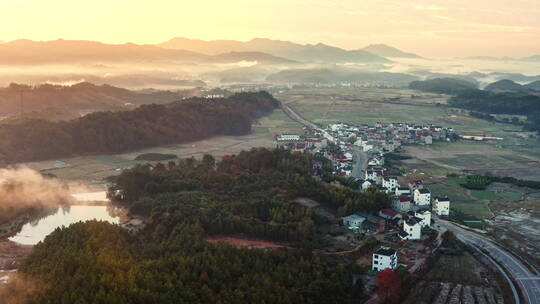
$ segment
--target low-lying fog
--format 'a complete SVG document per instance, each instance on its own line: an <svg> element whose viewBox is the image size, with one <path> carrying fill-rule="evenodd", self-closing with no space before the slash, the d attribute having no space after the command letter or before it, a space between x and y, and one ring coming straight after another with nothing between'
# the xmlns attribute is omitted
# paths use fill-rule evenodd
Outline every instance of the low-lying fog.
<svg viewBox="0 0 540 304"><path fill-rule="evenodd" d="M529 62L509 60L488 60L455 58L451 59L393 59L392 63L378 64L342 64L336 65L311 63L292 66L261 64L243 61L235 63L223 64L196 64L188 65L170 64L147 64L143 63L123 64L98 64L22 66L0 66L0 86L6 86L10 83L38 84L45 83L69 85L81 82L90 82L98 85L107 84L135 90L149 88L171 90L208 85L216 87L225 83L241 82L264 82L268 76L282 70L295 69L332 68L345 67L367 72L386 72L411 74L424 78L433 77L428 74L449 74L464 75L475 72L491 75L474 75L475 79L482 83L490 83L505 77L491 73L516 73L534 77L540 73L540 62ZM250 76L242 78L240 74Z"/></svg>

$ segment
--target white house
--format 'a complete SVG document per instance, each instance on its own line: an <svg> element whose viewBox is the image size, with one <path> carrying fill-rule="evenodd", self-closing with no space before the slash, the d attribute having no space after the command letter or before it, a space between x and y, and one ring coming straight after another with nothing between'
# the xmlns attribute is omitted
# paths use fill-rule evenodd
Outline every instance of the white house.
<svg viewBox="0 0 540 304"><path fill-rule="evenodd" d="M381 247L380 249L373 253L372 264L372 270L377 271L381 271L388 268L392 269L396 269L398 265L398 259L396 250L388 247Z"/></svg>
<svg viewBox="0 0 540 304"><path fill-rule="evenodd" d="M399 235L402 240L420 240L421 238L421 224L420 226L421 219L415 217L411 217L403 223L403 228L404 229L400 230Z"/></svg>
<svg viewBox="0 0 540 304"><path fill-rule="evenodd" d="M367 180L362 183L362 190L366 191L367 190L372 186L375 185L375 182L371 180Z"/></svg>
<svg viewBox="0 0 540 304"><path fill-rule="evenodd" d="M428 210L420 210L415 212L414 216L420 219L421 219L420 224L422 228L427 227L429 227L431 224L431 212Z"/></svg>
<svg viewBox="0 0 540 304"><path fill-rule="evenodd" d="M382 186L390 190L392 190L393 193L395 188L399 187L399 186L397 178L393 177L384 177L382 182Z"/></svg>
<svg viewBox="0 0 540 304"><path fill-rule="evenodd" d="M406 196L401 196L393 199L392 205L393 209L394 209L399 212L406 212L410 210L411 208L411 198Z"/></svg>
<svg viewBox="0 0 540 304"><path fill-rule="evenodd" d="M300 139L300 135L288 134L281 134L283 135L279 135L277 138L278 141L299 141Z"/></svg>
<svg viewBox="0 0 540 304"><path fill-rule="evenodd" d="M431 202L431 194L429 190L424 188L420 189L418 189L414 190L414 201L416 205L421 206L430 206Z"/></svg>
<svg viewBox="0 0 540 304"><path fill-rule="evenodd" d="M450 205L450 201L449 199L445 197L446 198L436 197L432 205L432 208L433 212L439 216L449 216Z"/></svg>
<svg viewBox="0 0 540 304"><path fill-rule="evenodd" d="M398 187L396 188L395 189L395 196L411 196L411 192L409 188L407 187Z"/></svg>
<svg viewBox="0 0 540 304"><path fill-rule="evenodd" d="M365 172L364 180L370 180L375 181L375 180L377 177L378 172L375 172L377 171L371 169L367 169Z"/></svg>
<svg viewBox="0 0 540 304"><path fill-rule="evenodd" d="M342 218L343 225L349 229L354 230L360 229L363 223L366 219L363 217L356 214L353 214Z"/></svg>

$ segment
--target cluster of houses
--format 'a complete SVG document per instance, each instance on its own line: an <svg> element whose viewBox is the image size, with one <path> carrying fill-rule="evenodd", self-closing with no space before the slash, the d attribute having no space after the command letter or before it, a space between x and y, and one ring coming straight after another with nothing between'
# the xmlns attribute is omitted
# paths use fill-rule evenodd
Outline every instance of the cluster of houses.
<svg viewBox="0 0 540 304"><path fill-rule="evenodd" d="M373 186L391 195L392 201L391 208L380 210L378 215L355 213L342 218L343 225L350 230L356 232L378 233L386 231L390 227L398 227L398 236L401 241L422 240L422 230L430 227L432 213L441 216L449 216L450 202L448 198L442 197L432 197L431 193L420 180L410 180L407 185L400 185L398 177L386 174L384 166L384 154L398 150L402 145L411 144L431 145L434 141L451 141L458 138L453 129L431 125L421 125L402 123L378 123L374 126L365 125L357 126L346 124L333 124L324 129L320 128L312 130L310 136L303 136L292 134L279 135L276 139L280 146L299 152L320 153L332 161L335 175L352 176L359 180L361 189L366 191ZM378 271L387 268L395 269L397 265L397 252L390 248L381 248L373 254L372 270ZM362 167L353 174L356 166ZM360 162L357 157L365 158Z"/></svg>

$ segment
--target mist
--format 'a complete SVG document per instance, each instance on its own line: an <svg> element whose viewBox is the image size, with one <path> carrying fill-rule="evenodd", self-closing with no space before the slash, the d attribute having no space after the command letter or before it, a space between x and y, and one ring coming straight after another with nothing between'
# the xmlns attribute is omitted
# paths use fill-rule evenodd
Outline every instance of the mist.
<svg viewBox="0 0 540 304"><path fill-rule="evenodd" d="M15 217L32 210L40 210L57 208L62 205L67 205L72 204L75 200L71 194L74 192L82 192L86 191L85 187L79 184L62 182L54 178L46 177L34 170L24 167L19 168L7 169L0 169L0 224L11 220Z"/></svg>

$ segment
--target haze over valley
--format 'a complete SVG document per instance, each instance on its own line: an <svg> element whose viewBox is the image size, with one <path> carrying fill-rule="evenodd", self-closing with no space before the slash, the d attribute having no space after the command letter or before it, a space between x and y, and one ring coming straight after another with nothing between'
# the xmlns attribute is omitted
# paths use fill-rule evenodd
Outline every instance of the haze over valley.
<svg viewBox="0 0 540 304"><path fill-rule="evenodd" d="M0 300L1 304L82 303L204 303L525 304L540 304L540 137L540 8L535 0L504 1L354 0L226 1L110 1L26 0L1 3L0 40Z"/></svg>

